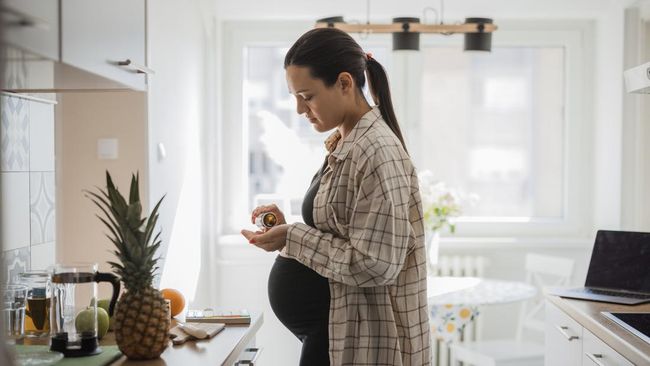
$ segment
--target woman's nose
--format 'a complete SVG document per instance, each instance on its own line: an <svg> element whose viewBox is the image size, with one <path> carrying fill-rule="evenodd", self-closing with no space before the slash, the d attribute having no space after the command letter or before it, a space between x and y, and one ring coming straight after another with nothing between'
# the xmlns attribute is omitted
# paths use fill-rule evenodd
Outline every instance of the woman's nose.
<svg viewBox="0 0 650 366"><path fill-rule="evenodd" d="M306 113L308 109L304 101L299 97L297 97L296 100L297 105L296 108L298 114L300 115Z"/></svg>

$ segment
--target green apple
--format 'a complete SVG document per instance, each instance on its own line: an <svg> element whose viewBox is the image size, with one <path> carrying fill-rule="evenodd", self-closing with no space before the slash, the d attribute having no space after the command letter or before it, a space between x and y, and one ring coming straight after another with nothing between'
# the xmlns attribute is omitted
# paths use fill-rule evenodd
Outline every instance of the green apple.
<svg viewBox="0 0 650 366"><path fill-rule="evenodd" d="M103 309L108 313L109 313L110 301L110 299L101 299L97 302L97 306Z"/></svg>
<svg viewBox="0 0 650 366"><path fill-rule="evenodd" d="M109 318L108 311L104 310L104 308L102 307L98 307L97 309L98 323L98 338L100 339L104 336L105 336L109 329L110 320Z"/></svg>
<svg viewBox="0 0 650 366"><path fill-rule="evenodd" d="M109 310L110 304L111 299L101 299L97 301L97 304L98 308L103 308L108 314ZM114 320L112 316L109 315L109 331L113 329ZM94 302L94 297L91 301L90 306L92 306Z"/></svg>
<svg viewBox="0 0 650 366"><path fill-rule="evenodd" d="M92 307L88 307L78 313L76 317L75 322L76 331L79 333L87 331L93 331L95 326ZM107 312L103 308L99 307L97 309L97 335L100 340L107 332L109 325L109 317Z"/></svg>

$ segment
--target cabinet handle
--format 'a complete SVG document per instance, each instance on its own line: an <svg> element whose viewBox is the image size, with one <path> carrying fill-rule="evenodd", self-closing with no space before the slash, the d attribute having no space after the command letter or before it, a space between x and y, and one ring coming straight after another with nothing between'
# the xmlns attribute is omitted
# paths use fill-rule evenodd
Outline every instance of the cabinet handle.
<svg viewBox="0 0 650 366"><path fill-rule="evenodd" d="M155 74L154 70L143 65L138 64L133 62L129 59L127 59L123 61L119 61L116 63L120 66L130 66L135 69L137 73L141 73L149 75Z"/></svg>
<svg viewBox="0 0 650 366"><path fill-rule="evenodd" d="M565 331L569 329L568 326L564 326L556 325L556 329L569 341L571 341L575 339L579 339L579 337L575 335L570 335Z"/></svg>
<svg viewBox="0 0 650 366"><path fill-rule="evenodd" d="M240 360L235 363L235 366L245 365L254 366L259 356L262 351L262 347L258 347L254 348L247 348L243 351L248 352L254 352L254 356L250 359L246 360Z"/></svg>
<svg viewBox="0 0 650 366"><path fill-rule="evenodd" d="M604 366L606 365L599 360L599 359L603 359L603 355L601 354L594 354L585 352L585 356L586 356L595 364L599 366Z"/></svg>

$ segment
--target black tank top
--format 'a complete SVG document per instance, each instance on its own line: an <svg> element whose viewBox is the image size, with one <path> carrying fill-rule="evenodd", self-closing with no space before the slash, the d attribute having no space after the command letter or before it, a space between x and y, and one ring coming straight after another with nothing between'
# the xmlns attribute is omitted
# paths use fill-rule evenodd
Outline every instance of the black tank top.
<svg viewBox="0 0 650 366"><path fill-rule="evenodd" d="M315 174L309 187L304 197L302 205L302 216L304 223L310 226L315 228L313 216L313 203L317 192L319 187L321 178L327 165L327 160L326 160L319 171Z"/></svg>

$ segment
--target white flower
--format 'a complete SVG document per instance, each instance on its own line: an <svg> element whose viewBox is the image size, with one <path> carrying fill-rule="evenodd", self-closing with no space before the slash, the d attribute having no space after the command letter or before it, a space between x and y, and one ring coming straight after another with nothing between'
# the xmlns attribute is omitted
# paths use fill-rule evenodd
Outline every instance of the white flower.
<svg viewBox="0 0 650 366"><path fill-rule="evenodd" d="M438 231L448 227L450 232L454 233L456 228L454 219L462 213L461 202L465 200L466 195L455 189L448 188L444 182L435 180L432 171L425 170L418 174L421 195L423 203L424 219L424 223L426 231ZM470 202L477 199L476 195L466 196Z"/></svg>

